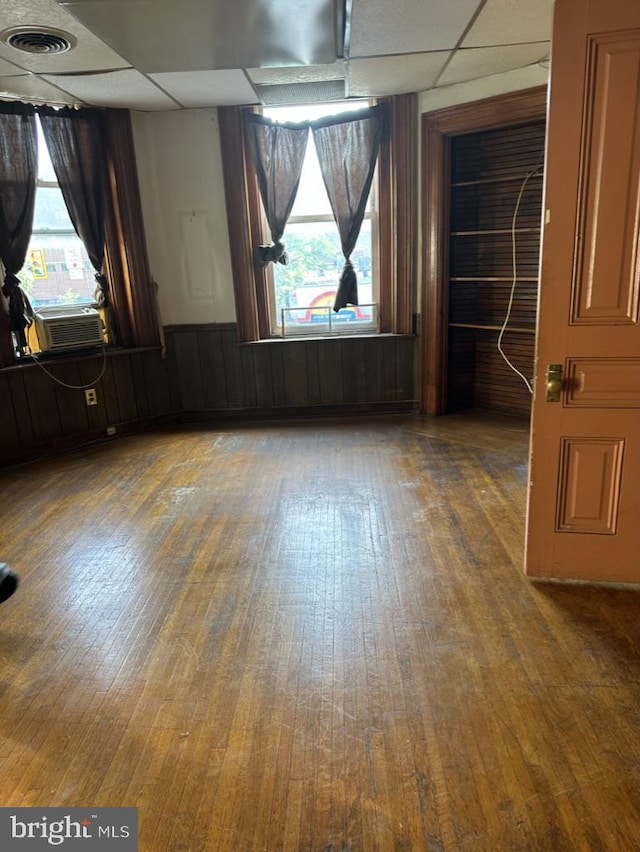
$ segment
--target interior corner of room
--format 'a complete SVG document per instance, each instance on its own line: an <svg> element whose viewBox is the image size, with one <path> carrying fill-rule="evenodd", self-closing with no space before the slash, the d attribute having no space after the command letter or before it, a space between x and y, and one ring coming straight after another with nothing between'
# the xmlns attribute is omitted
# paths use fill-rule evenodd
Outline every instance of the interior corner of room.
<svg viewBox="0 0 640 852"><path fill-rule="evenodd" d="M141 849L338 851L630 850L637 841L637 592L640 581L640 281L638 274L640 55L637 0L405 0L159 1L103 0L5 0L0 15L0 503L2 801L13 807L125 807L138 810Z"/></svg>

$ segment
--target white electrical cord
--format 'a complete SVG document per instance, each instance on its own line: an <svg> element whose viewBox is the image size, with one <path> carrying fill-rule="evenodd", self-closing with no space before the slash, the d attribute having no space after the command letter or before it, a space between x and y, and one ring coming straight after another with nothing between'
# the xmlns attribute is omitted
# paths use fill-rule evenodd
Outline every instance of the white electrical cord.
<svg viewBox="0 0 640 852"><path fill-rule="evenodd" d="M34 354L32 354L33 360L53 381L62 386L71 389L87 389L91 388L100 381L106 371L107 355L105 345L102 346L103 361L101 370L97 378L86 384L74 385L66 383L59 379L48 370L43 365Z"/></svg>
<svg viewBox="0 0 640 852"><path fill-rule="evenodd" d="M520 204L525 189L529 181L540 169L540 162L535 167L525 178L521 186L517 199L512 220L511 230L512 252L512 272L513 276L509 300L506 315L498 336L497 347L500 354L509 367L523 380L530 394L533 394L533 389L531 383L522 372L520 372L510 360L502 348L502 339L508 325L514 300L517 281L516 225Z"/></svg>

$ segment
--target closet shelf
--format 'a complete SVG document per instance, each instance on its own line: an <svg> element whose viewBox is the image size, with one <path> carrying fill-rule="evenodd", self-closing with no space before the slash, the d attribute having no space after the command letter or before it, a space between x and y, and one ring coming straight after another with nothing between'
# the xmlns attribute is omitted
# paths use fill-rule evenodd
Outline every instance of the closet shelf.
<svg viewBox="0 0 640 852"><path fill-rule="evenodd" d="M486 282L490 283L497 282L503 282L511 284L513 280L513 276L495 276L491 277L483 276L453 276L448 279L452 283L476 282L481 283ZM532 282L537 283L539 279L538 276L517 276L517 282Z"/></svg>
<svg viewBox="0 0 640 852"><path fill-rule="evenodd" d="M489 331L500 331L503 326L497 325L484 324L466 323L452 322L448 324L450 328L460 328ZM535 335L535 329L533 328L511 326L507 326L505 333L517 333L522 334Z"/></svg>
<svg viewBox="0 0 640 852"><path fill-rule="evenodd" d="M450 236L474 236L497 235L509 235L513 233L511 228L505 229L470 230L455 231L451 231ZM540 227L525 227L515 229L515 234L540 233L541 229Z"/></svg>
<svg viewBox="0 0 640 852"><path fill-rule="evenodd" d="M528 172L522 172L522 173L499 176L491 178L477 179L465 181L452 182L450 186L452 187L459 187L480 185L493 184L507 182L512 182L517 180L522 181L527 177ZM540 174L534 174L530 179L540 178L544 175Z"/></svg>

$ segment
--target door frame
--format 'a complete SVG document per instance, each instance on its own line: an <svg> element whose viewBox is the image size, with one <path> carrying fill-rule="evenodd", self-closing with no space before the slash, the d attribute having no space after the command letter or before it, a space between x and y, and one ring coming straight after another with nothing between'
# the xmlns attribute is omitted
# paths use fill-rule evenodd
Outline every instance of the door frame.
<svg viewBox="0 0 640 852"><path fill-rule="evenodd" d="M448 329L448 261L449 227L450 137L467 133L513 125L546 118L548 89L546 85L421 114L421 229L422 233L421 272L420 411L430 415L442 415L447 411Z"/></svg>

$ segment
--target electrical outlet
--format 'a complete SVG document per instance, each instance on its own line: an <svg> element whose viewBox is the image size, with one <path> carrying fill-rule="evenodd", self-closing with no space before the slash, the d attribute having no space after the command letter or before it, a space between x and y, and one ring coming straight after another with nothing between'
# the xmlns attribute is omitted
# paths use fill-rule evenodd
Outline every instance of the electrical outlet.
<svg viewBox="0 0 640 852"><path fill-rule="evenodd" d="M109 426L106 428L106 432L108 436L112 436L116 434L117 430L115 426Z"/></svg>
<svg viewBox="0 0 640 852"><path fill-rule="evenodd" d="M97 393L95 387L90 389L86 389L85 392L86 405L88 406L97 405Z"/></svg>

